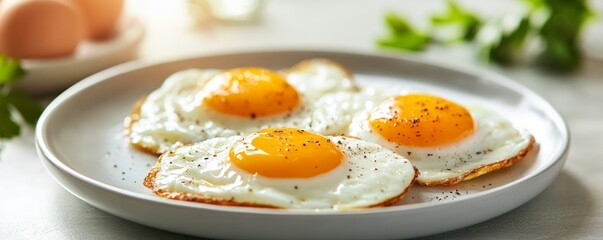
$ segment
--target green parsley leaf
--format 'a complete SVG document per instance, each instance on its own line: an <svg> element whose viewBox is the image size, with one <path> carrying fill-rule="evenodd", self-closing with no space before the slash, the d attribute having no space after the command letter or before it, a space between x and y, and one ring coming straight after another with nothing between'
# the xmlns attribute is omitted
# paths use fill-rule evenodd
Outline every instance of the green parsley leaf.
<svg viewBox="0 0 603 240"><path fill-rule="evenodd" d="M540 8L544 6L545 6L545 4L544 0L523 0L523 4L524 3L533 10Z"/></svg>
<svg viewBox="0 0 603 240"><path fill-rule="evenodd" d="M42 112L42 107L33 99L28 96L25 91L18 89L14 89L12 84L17 81L27 73L20 65L18 60L11 59L3 55L0 55L0 139L9 139L18 136L20 133L20 129L19 122L14 120L16 119L25 121L28 124L34 126ZM20 118L16 118L16 114L20 114Z"/></svg>
<svg viewBox="0 0 603 240"><path fill-rule="evenodd" d="M463 40L468 41L472 41L475 37L482 23L477 16L460 8L454 1L449 0L447 3L448 6L447 11L442 14L438 15L432 16L431 21L433 25L438 26L456 25L460 27L461 31L460 35ZM453 37L452 41L456 40Z"/></svg>
<svg viewBox="0 0 603 240"><path fill-rule="evenodd" d="M378 44L380 47L398 49L400 50L419 51L423 50L426 47L430 40L429 38L419 35L409 34L409 35L386 38L378 40Z"/></svg>
<svg viewBox="0 0 603 240"><path fill-rule="evenodd" d="M481 54L488 60L494 61L506 65L513 64L523 50L523 45L531 29L530 20L526 17L519 19L515 19L516 23L509 29L503 32L501 28L498 36L492 42L484 44L481 48Z"/></svg>
<svg viewBox="0 0 603 240"><path fill-rule="evenodd" d="M580 65L582 58L582 53L578 45L580 32L585 22L592 14L588 8L585 0L543 0L550 12L550 16L545 22L540 31L540 34L545 45L545 47L540 57L541 63L554 69L569 70L576 68Z"/></svg>
<svg viewBox="0 0 603 240"><path fill-rule="evenodd" d="M587 5L587 0L520 0L528 7L528 11L520 16L507 15L501 20L484 22L476 15L461 8L452 0L447 0L447 10L430 18L432 26L428 32L420 32L416 30L401 16L391 13L385 15L386 24L390 33L388 37L377 40L377 46L405 50L420 51L425 49L431 43L443 44L460 40L477 43L480 50L480 54L490 61L506 65L515 63L519 60L528 60L524 57L534 54L524 54L526 42L533 40L538 40L543 43L543 49L538 55L538 60L550 69L561 70L572 70L578 68L582 61L582 54L579 42L580 32L588 19L594 15ZM440 36L443 30L457 30L455 31L444 31L447 35L446 37ZM509 18L513 24L509 27Z"/></svg>
<svg viewBox="0 0 603 240"><path fill-rule="evenodd" d="M11 59L6 56L2 54L0 54L0 84L8 84L13 82L21 78L22 77L26 74L25 70L21 67L19 61L17 60Z"/></svg>
<svg viewBox="0 0 603 240"><path fill-rule="evenodd" d="M16 123L15 123L11 117L11 115L8 104L5 98L5 96L0 94L0 139L8 139L19 135L20 133L20 126Z"/></svg>
<svg viewBox="0 0 603 240"><path fill-rule="evenodd" d="M423 34L411 27L405 19L398 15L394 13L390 13L385 16L385 21L387 26L389 30L389 36L382 38L377 41L378 46L386 48L390 48L402 50L415 51L419 51L424 49L428 45L431 39L428 35Z"/></svg>
<svg viewBox="0 0 603 240"><path fill-rule="evenodd" d="M28 96L25 91L21 90L13 89L6 97L8 103L12 105L19 113L25 122L33 126L37 121L42 112L42 107L35 101Z"/></svg>

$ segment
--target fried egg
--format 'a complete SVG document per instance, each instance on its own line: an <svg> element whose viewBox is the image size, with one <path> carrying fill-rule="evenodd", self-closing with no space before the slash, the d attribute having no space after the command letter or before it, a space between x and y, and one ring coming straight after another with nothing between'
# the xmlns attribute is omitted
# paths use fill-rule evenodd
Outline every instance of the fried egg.
<svg viewBox="0 0 603 240"><path fill-rule="evenodd" d="M235 136L214 138L198 143L177 148L161 155L158 162L145 179L144 184L158 195L166 198L222 205L263 207L323 211L385 206L395 203L411 188L417 172L408 160L396 153L377 144L343 136L326 136L296 128L270 128L253 132L243 137Z"/></svg>
<svg viewBox="0 0 603 240"><path fill-rule="evenodd" d="M295 127L309 130L322 134L336 134L344 133L352 120L353 114L360 105L353 80L346 70L335 64L324 60L316 60L301 63L282 74L261 68L241 68L225 70L207 69L191 69L178 72L168 77L162 85L137 104L125 122L127 138L133 145L150 152L160 154L175 147L193 143L216 137L225 137L237 135L264 128L275 127Z"/></svg>
<svg viewBox="0 0 603 240"><path fill-rule="evenodd" d="M465 180L471 179L501 168L510 166L516 161L524 157L534 144L534 139L528 131L516 127L510 122L494 112L480 107L465 107L443 98L423 93L408 93L387 98L355 117L351 124L349 134L364 140L373 142L383 145L408 158L420 172L417 182L422 185L432 186L437 185L453 185Z"/></svg>

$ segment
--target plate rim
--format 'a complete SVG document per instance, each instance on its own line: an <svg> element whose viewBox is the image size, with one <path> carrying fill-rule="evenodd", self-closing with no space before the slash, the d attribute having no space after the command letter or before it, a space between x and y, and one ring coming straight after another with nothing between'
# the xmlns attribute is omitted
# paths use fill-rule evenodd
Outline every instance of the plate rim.
<svg viewBox="0 0 603 240"><path fill-rule="evenodd" d="M147 61L137 60L121 64L107 69L92 75L75 84L56 97L46 108L42 114L36 126L35 133L35 141L41 155L58 168L73 177L95 187L131 198L163 205L174 206L213 211L248 214L311 216L340 216L389 213L441 206L453 205L466 200L482 198L491 194L529 181L545 173L559 162L565 160L570 146L570 132L566 120L551 104L539 95L521 84L503 75L490 70L476 67L465 64L441 61L437 59L381 52L352 50L290 49L246 50L221 51L213 53L194 55L160 61ZM50 149L49 143L45 142L44 131L48 122L56 110L60 108L61 104L82 91L113 77L133 71L176 62L196 59L242 55L281 54L295 54L312 53L326 55L341 54L353 57L374 57L405 61L468 74L473 76L477 76L489 82L494 82L527 97L531 100L537 101L536 105L546 107L546 115L554 117L553 121L561 131L563 147L558 149L546 166L537 172L501 186L458 198L454 201L443 202L436 204L427 202L381 208L373 208L356 211L305 211L222 206L182 201L175 201L141 193L131 191L95 180L71 168L61 161Z"/></svg>

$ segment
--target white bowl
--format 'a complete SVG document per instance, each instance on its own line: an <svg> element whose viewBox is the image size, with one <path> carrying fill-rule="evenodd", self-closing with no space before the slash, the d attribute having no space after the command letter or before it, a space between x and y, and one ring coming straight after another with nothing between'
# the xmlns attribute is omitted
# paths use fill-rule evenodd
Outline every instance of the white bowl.
<svg viewBox="0 0 603 240"><path fill-rule="evenodd" d="M135 59L137 55L138 47L144 35L144 28L142 24L138 19L130 17L131 18L124 18L121 22L118 29L118 35L108 40L102 41L84 41L79 44L75 53L69 56L59 58L45 59L22 59L22 66L27 71L27 75L19 82L19 86L24 87L30 94L39 95L57 92L65 89L77 82L95 73L115 65Z"/></svg>

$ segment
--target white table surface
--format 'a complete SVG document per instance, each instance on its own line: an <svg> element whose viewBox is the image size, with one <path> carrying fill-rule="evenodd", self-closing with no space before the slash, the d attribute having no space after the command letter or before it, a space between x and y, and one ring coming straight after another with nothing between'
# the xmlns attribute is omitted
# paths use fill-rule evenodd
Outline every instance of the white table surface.
<svg viewBox="0 0 603 240"><path fill-rule="evenodd" d="M428 237L428 239L468 238L491 239L603 239L603 133L603 60L587 59L583 68L576 73L560 75L527 67L503 68L484 65L474 58L471 49L461 47L429 49L422 57L480 65L501 73L525 85L545 98L565 117L571 130L572 143L568 160L561 173L548 189L524 205L494 219L459 230ZM418 22L429 13L443 8L443 1L303 1L266 1L259 21L242 24L214 24L200 28L191 27L183 1L145 0L130 0L127 11L140 18L147 28L146 37L140 48L140 60L159 61L198 54L237 50L286 48L375 50L374 39L385 32L382 22L383 13L391 10L403 12ZM69 193L53 180L42 166L35 151L33 129L24 129L23 135L4 144L0 154L0 239L117 239L164 238L185 239L190 237L151 228L110 215L87 204ZM462 2L488 17L519 9L516 5L499 1ZM589 54L596 56L603 55L603 34L603 25L600 20L589 29ZM594 3L599 6L603 5L599 1Z"/></svg>

